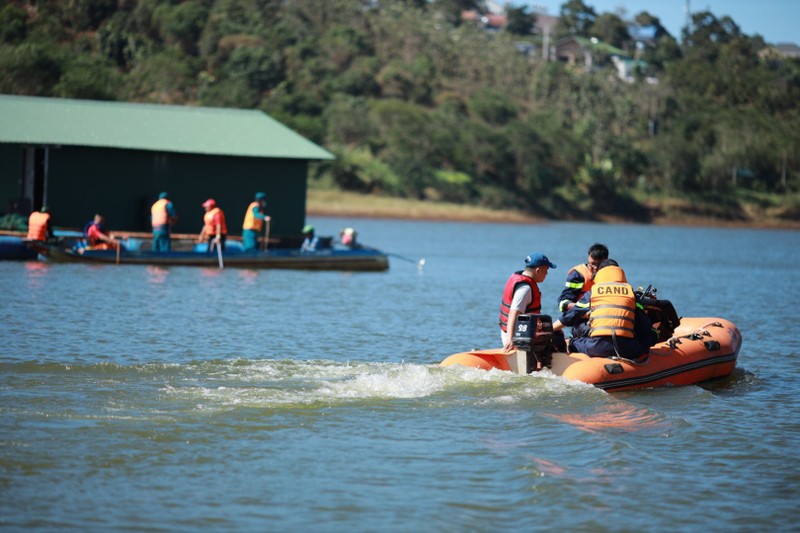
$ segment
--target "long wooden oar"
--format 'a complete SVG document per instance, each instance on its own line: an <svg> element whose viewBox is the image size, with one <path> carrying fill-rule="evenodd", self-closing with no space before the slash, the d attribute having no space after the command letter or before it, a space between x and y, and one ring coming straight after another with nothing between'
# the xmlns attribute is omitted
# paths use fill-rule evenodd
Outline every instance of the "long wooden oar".
<svg viewBox="0 0 800 533"><path fill-rule="evenodd" d="M369 246L365 246L362 248L380 251L387 256L396 258L416 265L418 269L422 269L426 263L426 259L424 258L417 260L398 254L389 252L383 252L380 250Z"/></svg>
<svg viewBox="0 0 800 533"><path fill-rule="evenodd" d="M219 268L222 269L224 268L222 252L221 244L217 242L214 242L215 247L216 245L218 260Z"/></svg>
<svg viewBox="0 0 800 533"><path fill-rule="evenodd" d="M383 252L388 256L403 260L411 263L416 264L417 268L421 269L426 263L426 259L422 258L418 260L416 260L397 254L389 252Z"/></svg>
<svg viewBox="0 0 800 533"><path fill-rule="evenodd" d="M264 247L264 251L268 251L267 250L269 244L270 226L270 220L265 220L265 228Z"/></svg>

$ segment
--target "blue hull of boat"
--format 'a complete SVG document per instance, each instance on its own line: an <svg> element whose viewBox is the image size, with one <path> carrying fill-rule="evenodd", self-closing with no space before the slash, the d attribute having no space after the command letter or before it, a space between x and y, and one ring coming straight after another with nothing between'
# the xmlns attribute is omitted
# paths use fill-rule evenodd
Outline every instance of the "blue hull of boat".
<svg viewBox="0 0 800 533"><path fill-rule="evenodd" d="M386 271L389 265L387 255L379 250L366 249L327 249L312 253L302 253L298 250L290 249L244 252L240 250L225 250L222 258L224 267L282 269L368 271ZM114 250L80 250L66 249L50 245L42 245L39 250L52 262L76 262L118 264L131 264L169 266L197 266L219 268L219 258L216 253L188 251L159 252L122 250L119 254Z"/></svg>

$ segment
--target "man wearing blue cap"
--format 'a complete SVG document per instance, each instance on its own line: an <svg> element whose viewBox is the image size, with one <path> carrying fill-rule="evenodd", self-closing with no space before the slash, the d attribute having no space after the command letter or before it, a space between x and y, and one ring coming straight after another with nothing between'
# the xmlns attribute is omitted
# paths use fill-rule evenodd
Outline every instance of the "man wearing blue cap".
<svg viewBox="0 0 800 533"><path fill-rule="evenodd" d="M153 235L152 246L153 251L162 252L169 252L171 248L171 241L170 234L171 226L176 222L177 218L174 207L167 192L160 192L158 200L151 206L151 222L153 230L152 235Z"/></svg>
<svg viewBox="0 0 800 533"><path fill-rule="evenodd" d="M266 249L269 237L269 224L272 218L265 214L266 198L266 194L262 192L258 192L255 196L255 200L249 204L244 218L242 235L243 247L243 251L254 251L258 249L258 240L263 226L266 226L265 244L264 248Z"/></svg>
<svg viewBox="0 0 800 533"><path fill-rule="evenodd" d="M556 268L555 264L551 263L545 255L539 252L533 252L525 258L525 269L512 274L505 285L500 310L500 317L501 339L505 350L510 352L514 349L509 332L514 332L517 318L520 314L532 313L537 314L541 312L541 292L537 284L544 281L550 268Z"/></svg>

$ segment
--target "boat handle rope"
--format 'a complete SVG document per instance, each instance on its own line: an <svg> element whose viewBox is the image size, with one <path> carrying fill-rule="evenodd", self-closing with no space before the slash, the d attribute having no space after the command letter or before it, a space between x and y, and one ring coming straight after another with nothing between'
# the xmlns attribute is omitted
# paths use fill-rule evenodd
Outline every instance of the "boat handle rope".
<svg viewBox="0 0 800 533"><path fill-rule="evenodd" d="M702 327L687 335L679 337L671 337L667 342L671 350L674 350L678 344L682 344L680 339L684 338L691 340L702 340L703 337L710 337L711 335L706 328L713 327L723 327L720 322L712 322Z"/></svg>
<svg viewBox="0 0 800 533"><path fill-rule="evenodd" d="M649 349L646 357L641 361L635 361L624 357L620 355L618 350L616 338L616 334L614 329L612 329L612 337L614 350L616 355L609 357L610 359L615 360L623 361L633 365L645 365L649 360Z"/></svg>
<svg viewBox="0 0 800 533"><path fill-rule="evenodd" d="M649 360L650 356L649 351L647 355L643 360L639 361L632 360L618 355L611 356L609 359L617 361L622 361L628 363L632 365L641 366L646 365Z"/></svg>

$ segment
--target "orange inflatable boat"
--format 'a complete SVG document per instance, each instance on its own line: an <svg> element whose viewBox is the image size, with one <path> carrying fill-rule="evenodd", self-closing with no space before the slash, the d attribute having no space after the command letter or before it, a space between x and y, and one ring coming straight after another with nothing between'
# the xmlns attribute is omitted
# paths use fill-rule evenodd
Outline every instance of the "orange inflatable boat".
<svg viewBox="0 0 800 533"><path fill-rule="evenodd" d="M662 386L681 386L729 376L735 368L742 337L737 327L729 321L719 318L689 318L683 317L670 338L653 346L645 360L639 363L619 358L592 358L580 353L553 353L549 369L554 374L572 380L580 381L608 391L615 391ZM531 353L523 350L507 353L502 349L489 349L453 354L442 361L441 366L461 365L489 370L494 368L528 374L531 369Z"/></svg>

